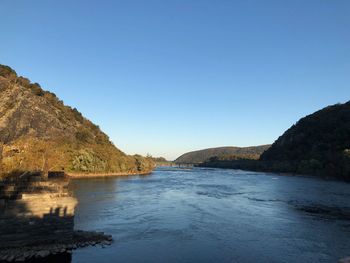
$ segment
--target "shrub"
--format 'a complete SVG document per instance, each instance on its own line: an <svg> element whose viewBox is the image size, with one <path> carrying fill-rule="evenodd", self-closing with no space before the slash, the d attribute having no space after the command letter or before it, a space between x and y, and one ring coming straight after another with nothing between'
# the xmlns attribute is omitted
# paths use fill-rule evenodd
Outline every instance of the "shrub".
<svg viewBox="0 0 350 263"><path fill-rule="evenodd" d="M94 151L90 149L83 149L79 151L78 155L73 158L72 163L72 170L76 171L85 172L106 172L107 162L98 157Z"/></svg>
<svg viewBox="0 0 350 263"><path fill-rule="evenodd" d="M16 83L21 86L28 88L30 85L30 80L21 76L17 78Z"/></svg>
<svg viewBox="0 0 350 263"><path fill-rule="evenodd" d="M92 141L92 137L90 133L86 130L81 130L76 133L76 139L80 142L84 142L86 143Z"/></svg>
<svg viewBox="0 0 350 263"><path fill-rule="evenodd" d="M17 76L16 70L15 72L11 67L3 65L0 64L0 76L7 78L11 80L16 80Z"/></svg>
<svg viewBox="0 0 350 263"><path fill-rule="evenodd" d="M44 96L45 92L42 89L38 83L33 83L35 84L29 84L29 87L35 95L40 96Z"/></svg>

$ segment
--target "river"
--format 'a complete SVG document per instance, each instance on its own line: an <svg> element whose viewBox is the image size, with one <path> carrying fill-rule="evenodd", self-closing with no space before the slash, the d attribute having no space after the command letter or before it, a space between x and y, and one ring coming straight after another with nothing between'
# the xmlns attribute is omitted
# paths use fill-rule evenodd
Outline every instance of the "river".
<svg viewBox="0 0 350 263"><path fill-rule="evenodd" d="M92 179L76 179L71 182L71 188L78 200L75 216L75 228L85 230L98 230L113 235L114 242L110 247L102 248L97 246L74 250L71 261L75 263L104 262L280 262L336 262L340 258L350 255L350 184L307 177L281 176L275 174L230 170L195 168L190 170L164 167L155 170L151 175Z"/></svg>

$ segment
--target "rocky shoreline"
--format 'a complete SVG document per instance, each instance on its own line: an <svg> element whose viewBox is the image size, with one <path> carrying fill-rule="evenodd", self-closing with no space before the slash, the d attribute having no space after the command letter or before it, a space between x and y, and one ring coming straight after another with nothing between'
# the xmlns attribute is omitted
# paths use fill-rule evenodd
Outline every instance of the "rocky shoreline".
<svg viewBox="0 0 350 263"><path fill-rule="evenodd" d="M139 175L148 175L152 173L154 171L152 170L146 170L148 171L138 172L129 172L111 173L66 173L65 175L70 178L90 178L107 177L128 176Z"/></svg>
<svg viewBox="0 0 350 263"><path fill-rule="evenodd" d="M72 253L73 250L84 247L90 246L94 246L98 245L102 247L108 246L112 244L113 240L111 235L107 235L102 232L88 231L82 231L79 230L75 231L74 230L72 242L64 243L43 244L34 246L4 249L0 250L0 262L23 262L35 259L45 258L50 256L59 254L64 253Z"/></svg>

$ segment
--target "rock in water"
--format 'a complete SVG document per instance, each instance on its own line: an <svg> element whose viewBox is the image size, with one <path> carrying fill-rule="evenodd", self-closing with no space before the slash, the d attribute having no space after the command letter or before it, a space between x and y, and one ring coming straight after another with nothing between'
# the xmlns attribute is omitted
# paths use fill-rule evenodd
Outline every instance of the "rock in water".
<svg viewBox="0 0 350 263"><path fill-rule="evenodd" d="M345 258L341 259L340 258L339 263L350 263L350 257Z"/></svg>

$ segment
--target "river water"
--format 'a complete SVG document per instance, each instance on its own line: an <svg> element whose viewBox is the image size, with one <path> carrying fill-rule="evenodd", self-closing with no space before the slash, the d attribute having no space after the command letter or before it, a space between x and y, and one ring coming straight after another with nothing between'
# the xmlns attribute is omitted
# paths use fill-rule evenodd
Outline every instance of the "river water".
<svg viewBox="0 0 350 263"><path fill-rule="evenodd" d="M73 180L71 184L72 189L79 202L76 209L75 224L76 229L101 231L113 235L114 243L105 249L98 246L79 249L73 252L72 261L76 263L103 262L269 262L336 262L340 258L350 255L350 184L305 177L281 176L274 174L230 170L195 168L190 170L174 168L159 168L150 175L144 176Z"/></svg>

